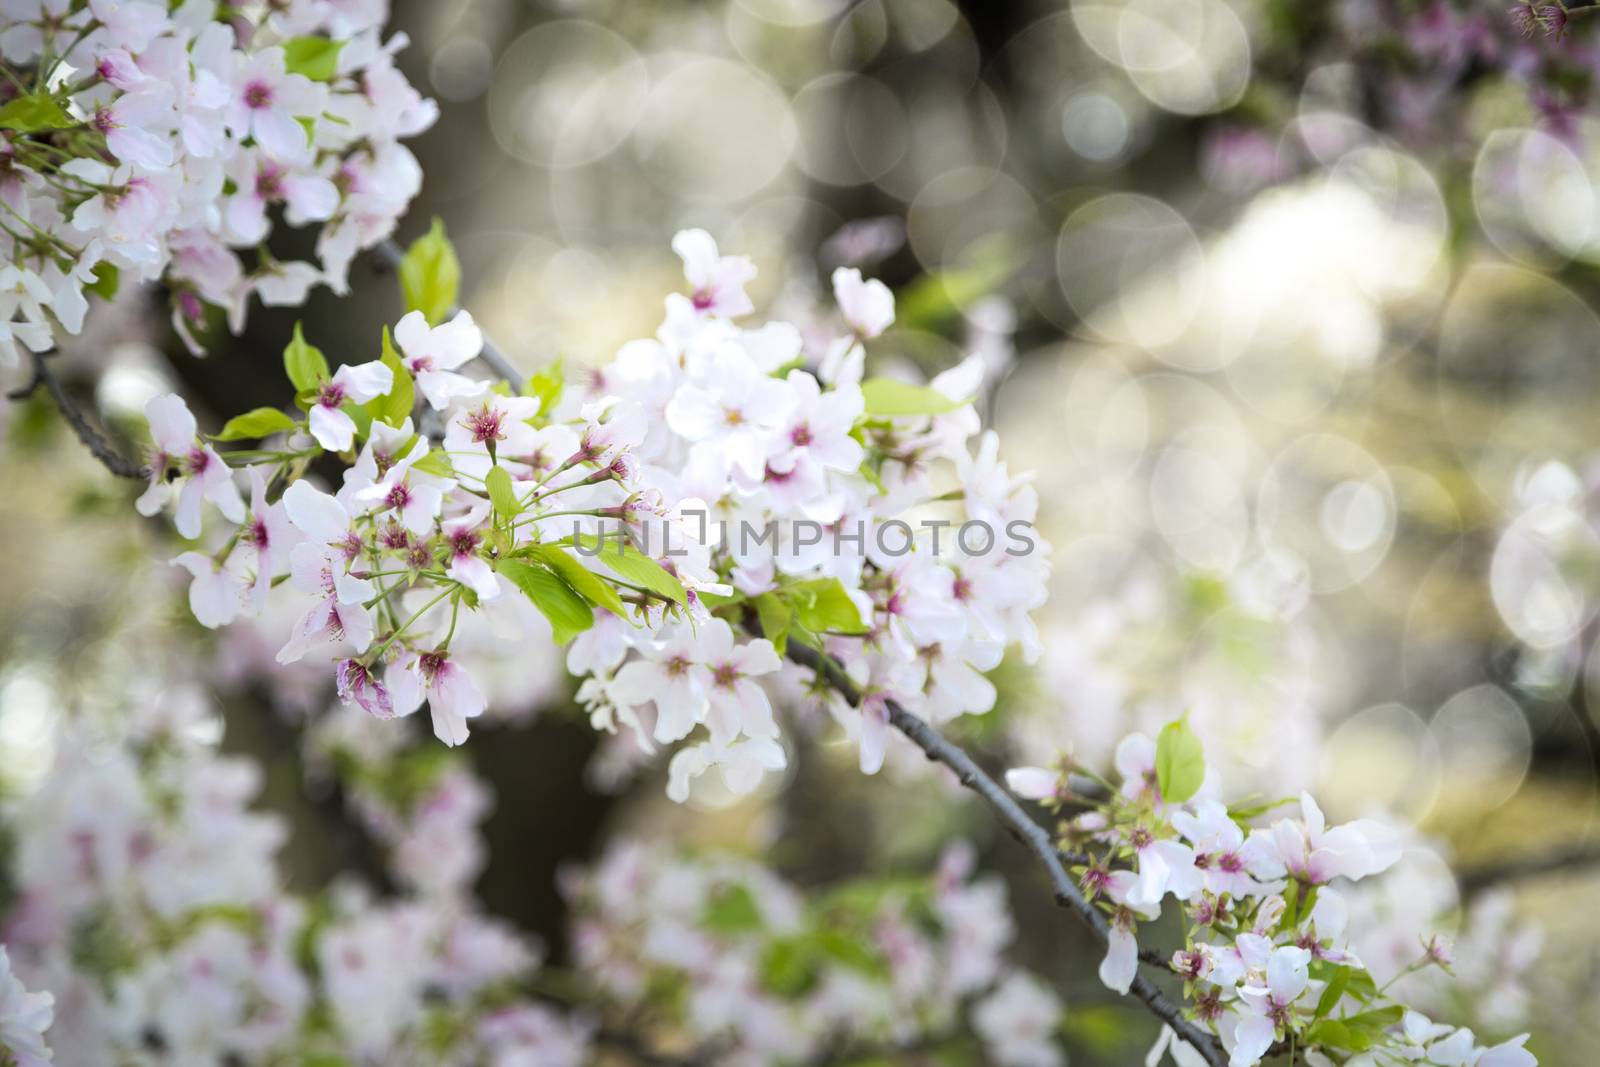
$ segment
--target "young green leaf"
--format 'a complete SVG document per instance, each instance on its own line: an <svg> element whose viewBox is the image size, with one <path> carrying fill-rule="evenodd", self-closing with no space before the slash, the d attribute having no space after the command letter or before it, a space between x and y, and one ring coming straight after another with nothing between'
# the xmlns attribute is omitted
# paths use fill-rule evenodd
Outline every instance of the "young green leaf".
<svg viewBox="0 0 1600 1067"><path fill-rule="evenodd" d="M367 405L373 416L397 428L411 415L415 404L415 392L413 380L403 361L393 345L387 326L385 325L382 336L381 361L390 368L393 376L393 384L389 393L371 401Z"/></svg>
<svg viewBox="0 0 1600 1067"><path fill-rule="evenodd" d="M442 221L436 218L427 234L413 242L403 258L399 271L399 276L408 310L421 310L430 324L438 325L458 302L461 271L457 255L446 234Z"/></svg>
<svg viewBox="0 0 1600 1067"><path fill-rule="evenodd" d="M454 477L455 473L453 466L446 452L440 449L435 449L427 453L420 459L412 464L412 470L441 477Z"/></svg>
<svg viewBox="0 0 1600 1067"><path fill-rule="evenodd" d="M307 342L303 335L301 324L297 321L291 341L284 351L284 363L286 372L297 393L318 388L330 379L329 367L321 351Z"/></svg>
<svg viewBox="0 0 1600 1067"><path fill-rule="evenodd" d="M593 610L585 599L557 575L543 566L509 559L498 562L497 570L515 584L551 623L554 642L563 644L593 625Z"/></svg>
<svg viewBox="0 0 1600 1067"><path fill-rule="evenodd" d="M1205 772L1203 749L1198 738L1189 727L1186 717L1167 724L1159 734L1156 751L1156 768L1158 784L1163 800L1171 804L1180 804L1193 797L1203 783Z"/></svg>
<svg viewBox="0 0 1600 1067"><path fill-rule="evenodd" d="M263 438L274 433L291 431L297 428L299 423L281 410L268 407L260 407L230 419L213 439L217 441L228 441Z"/></svg>
<svg viewBox="0 0 1600 1067"><path fill-rule="evenodd" d="M763 635L772 642L777 653L781 656L786 652L788 636L792 619L792 611L788 603L777 595L769 592L756 597L753 602L757 612Z"/></svg>
<svg viewBox="0 0 1600 1067"><path fill-rule="evenodd" d="M626 618L626 607L615 587L586 568L565 550L553 545L538 544L531 547L533 557L546 565L589 601L621 617Z"/></svg>
<svg viewBox="0 0 1600 1067"><path fill-rule="evenodd" d="M806 580L787 587L785 591L794 607L795 619L807 630L818 633L864 634L869 630L856 605L837 578Z"/></svg>
<svg viewBox="0 0 1600 1067"><path fill-rule="evenodd" d="M529 378L527 393L540 401L539 415L546 416L550 414L559 401L564 388L565 378L563 362L559 358Z"/></svg>
<svg viewBox="0 0 1600 1067"><path fill-rule="evenodd" d="M64 129L76 124L63 108L60 102L47 92L39 91L11 100L0 108L0 128L10 129L24 134L47 130Z"/></svg>
<svg viewBox="0 0 1600 1067"><path fill-rule="evenodd" d="M934 389L887 378L875 378L864 381L861 385L865 405L864 414L868 416L895 417L930 416L954 411L965 405L968 401L954 400Z"/></svg>
<svg viewBox="0 0 1600 1067"><path fill-rule="evenodd" d="M286 73L302 75L314 81L325 82L332 80L337 72L337 60L345 42L314 36L294 37L283 44Z"/></svg>
<svg viewBox="0 0 1600 1067"><path fill-rule="evenodd" d="M686 603L686 593L681 583L654 560L640 552L636 546L615 534L600 537L595 535L577 534L577 542L587 554L599 559L602 564L627 583L647 590L680 605Z"/></svg>
<svg viewBox="0 0 1600 1067"><path fill-rule="evenodd" d="M502 467L496 466L491 468L485 478L485 485L495 511L504 519L513 518L521 512L522 508L514 489L509 473Z"/></svg>
<svg viewBox="0 0 1600 1067"><path fill-rule="evenodd" d="M734 935L759 931L763 926L762 914L754 896L745 886L735 884L723 888L708 899L701 917L701 926L712 934Z"/></svg>
<svg viewBox="0 0 1600 1067"><path fill-rule="evenodd" d="M115 298L120 285L120 272L117 266L107 261L102 261L93 268L94 281L86 286L87 291L94 293L104 300L108 302Z"/></svg>

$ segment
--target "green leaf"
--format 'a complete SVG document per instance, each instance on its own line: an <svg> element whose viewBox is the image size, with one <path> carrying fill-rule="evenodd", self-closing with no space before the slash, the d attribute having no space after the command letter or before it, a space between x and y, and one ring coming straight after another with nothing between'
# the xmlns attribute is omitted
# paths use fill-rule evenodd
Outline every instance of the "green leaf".
<svg viewBox="0 0 1600 1067"><path fill-rule="evenodd" d="M284 351L284 366L289 379L298 393L308 390L315 390L330 379L329 367L321 351L304 340L301 323L296 322L293 338Z"/></svg>
<svg viewBox="0 0 1600 1067"><path fill-rule="evenodd" d="M117 266L107 261L103 261L94 267L94 281L85 287L108 302L114 299L119 288L120 278L120 272Z"/></svg>
<svg viewBox="0 0 1600 1067"><path fill-rule="evenodd" d="M558 576L543 566L508 559L499 561L496 569L516 585L551 623L555 642L560 646L593 625L593 610L587 601Z"/></svg>
<svg viewBox="0 0 1600 1067"><path fill-rule="evenodd" d="M553 545L531 545L533 556L557 574L590 602L626 619L626 607L615 587L586 568L566 551Z"/></svg>
<svg viewBox="0 0 1600 1067"><path fill-rule="evenodd" d="M455 251L448 238L442 221L435 218L428 233L414 242L407 251L400 266L399 275L408 310L421 310L430 324L438 325L458 302L460 279L460 264Z"/></svg>
<svg viewBox="0 0 1600 1067"><path fill-rule="evenodd" d="M415 403L415 393L413 380L403 361L393 345L388 328L384 326L382 337L381 361L390 368L393 376L393 385L390 392L369 402L367 406L373 416L397 428L412 414Z"/></svg>
<svg viewBox="0 0 1600 1067"><path fill-rule="evenodd" d="M446 478L454 477L455 473L453 466L446 452L440 449L436 449L427 453L420 459L412 464L411 470Z"/></svg>
<svg viewBox="0 0 1600 1067"><path fill-rule="evenodd" d="M763 918L753 895L746 886L736 884L723 887L714 893L707 902L700 921L701 926L710 933L727 936L756 932L763 928Z"/></svg>
<svg viewBox="0 0 1600 1067"><path fill-rule="evenodd" d="M1350 968L1341 966L1334 968L1335 972L1325 987L1317 1005L1315 1014L1318 1019L1324 1018L1337 1007L1343 997L1349 982Z"/></svg>
<svg viewBox="0 0 1600 1067"><path fill-rule="evenodd" d="M826 956L851 969L879 978L887 977L889 969L883 957L871 947L871 942L848 934L842 930L826 927L819 930L816 936L819 947Z"/></svg>
<svg viewBox="0 0 1600 1067"><path fill-rule="evenodd" d="M1367 1034L1353 1029L1340 1020L1324 1019L1314 1023L1301 1036L1301 1044L1306 1047L1315 1046L1361 1052L1368 1050L1373 1044L1372 1038Z"/></svg>
<svg viewBox="0 0 1600 1067"><path fill-rule="evenodd" d="M786 588L785 592L793 605L795 618L805 629L817 633L864 634L869 628L862 619L859 610L837 578L826 578L799 582Z"/></svg>
<svg viewBox="0 0 1600 1067"><path fill-rule="evenodd" d="M771 942L763 952L760 965L760 983L764 990L781 1000L794 1000L809 992L815 985L819 977L815 951L799 938L783 938Z"/></svg>
<svg viewBox="0 0 1600 1067"><path fill-rule="evenodd" d="M563 361L559 359L532 375L528 382L527 394L540 401L539 416L548 416L558 404L564 388L565 376Z"/></svg>
<svg viewBox="0 0 1600 1067"><path fill-rule="evenodd" d="M1156 752L1156 768L1158 784L1163 800L1171 804L1180 804L1193 797L1203 783L1205 772L1203 749L1197 736L1193 733L1185 717L1165 725L1158 738Z"/></svg>
<svg viewBox="0 0 1600 1067"><path fill-rule="evenodd" d="M515 491L509 473L503 468L495 465L485 477L485 485L494 509L503 518L513 518L521 512L522 508Z"/></svg>
<svg viewBox="0 0 1600 1067"><path fill-rule="evenodd" d="M874 378L863 381L861 388L865 403L864 413L868 416L897 417L929 416L946 413L963 407L968 401L953 400L935 389L886 378Z"/></svg>
<svg viewBox="0 0 1600 1067"><path fill-rule="evenodd" d="M284 44L285 69L289 73L302 75L314 81L325 82L332 80L337 72L337 60L345 42L316 36L304 36L291 39Z"/></svg>
<svg viewBox="0 0 1600 1067"><path fill-rule="evenodd" d="M47 92L40 91L13 99L0 108L0 127L24 133L69 128L77 124L56 99Z"/></svg>
<svg viewBox="0 0 1600 1067"><path fill-rule="evenodd" d="M681 583L657 562L644 554L623 536L612 534L604 536L577 534L575 542L625 582L647 590L681 605L686 603L686 593Z"/></svg>
<svg viewBox="0 0 1600 1067"><path fill-rule="evenodd" d="M788 635L792 618L792 611L788 603L777 595L769 592L756 597L753 602L757 612L763 636L770 640L778 654L782 656L786 652Z"/></svg>
<svg viewBox="0 0 1600 1067"><path fill-rule="evenodd" d="M228 441L263 438L274 433L292 431L298 427L299 423L281 410L269 407L259 407L229 420L213 439L217 441Z"/></svg>
<svg viewBox="0 0 1600 1067"><path fill-rule="evenodd" d="M1384 1007L1373 1009L1340 1020L1351 1029L1376 1033L1385 1030L1400 1023L1405 1011L1400 1005L1391 1004Z"/></svg>

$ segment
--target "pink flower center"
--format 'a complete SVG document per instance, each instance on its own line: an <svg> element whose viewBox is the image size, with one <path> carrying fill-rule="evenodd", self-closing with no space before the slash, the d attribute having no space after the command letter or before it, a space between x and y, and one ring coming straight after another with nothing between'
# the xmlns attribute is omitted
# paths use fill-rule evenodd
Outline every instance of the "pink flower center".
<svg viewBox="0 0 1600 1067"><path fill-rule="evenodd" d="M501 440L505 438L502 426L504 414L486 405L477 411L467 414L464 424L472 434L474 442L479 443Z"/></svg>
<svg viewBox="0 0 1600 1067"><path fill-rule="evenodd" d="M345 398L343 386L330 382L323 386L319 393L317 403L321 406L332 409L336 409L341 406Z"/></svg>
<svg viewBox="0 0 1600 1067"><path fill-rule="evenodd" d="M446 653L436 652L423 653L419 658L419 666L423 675L431 683L445 670L448 662Z"/></svg>
<svg viewBox="0 0 1600 1067"><path fill-rule="evenodd" d="M715 684L720 687L732 689L741 676L734 664L721 664L714 668L713 677Z"/></svg>
<svg viewBox="0 0 1600 1067"><path fill-rule="evenodd" d="M450 542L453 554L459 558L473 555L481 542L480 538L474 531L462 529L456 531L450 535Z"/></svg>
<svg viewBox="0 0 1600 1067"><path fill-rule="evenodd" d="M698 290L692 294L691 301L694 308L698 311L705 311L712 307L715 302L715 297L713 293L708 290Z"/></svg>
<svg viewBox="0 0 1600 1067"><path fill-rule="evenodd" d="M272 87L264 81L257 80L249 83L245 88L243 96L246 105L252 109L263 109L271 106L274 96Z"/></svg>
<svg viewBox="0 0 1600 1067"><path fill-rule="evenodd" d="M265 200L278 198L282 192L282 181L284 169L272 164L265 164L258 171L255 184L255 190L258 197Z"/></svg>
<svg viewBox="0 0 1600 1067"><path fill-rule="evenodd" d="M810 445L814 438L808 425L802 424L792 428L790 436L791 443L797 447L804 447Z"/></svg>

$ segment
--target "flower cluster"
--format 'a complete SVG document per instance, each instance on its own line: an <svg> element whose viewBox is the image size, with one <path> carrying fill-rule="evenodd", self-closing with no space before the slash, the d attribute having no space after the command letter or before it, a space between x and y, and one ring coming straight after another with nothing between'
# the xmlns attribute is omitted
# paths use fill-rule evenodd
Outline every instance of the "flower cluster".
<svg viewBox="0 0 1600 1067"><path fill-rule="evenodd" d="M61 1063L141 1062L154 1053L164 1062L411 1062L569 1065L585 1063L589 1025L516 994L537 961L533 949L507 927L476 912L462 886L475 872L456 866L406 897L376 900L360 885L344 881L316 899L286 894L275 854L285 835L279 819L250 810L261 768L244 758L224 758L195 736L206 732L209 712L199 699L175 693L163 707L135 711L114 726L120 737L78 721L59 733L57 763L39 790L8 815L18 837L14 876L18 899L5 924L11 964L31 987L48 989L55 999L51 1047ZM415 799L403 805L410 830L392 830L397 881L422 865L412 857L438 843L429 822L444 817L453 834L473 838L483 787L468 779L476 805L450 802L463 790L460 770L436 763L431 773L413 774ZM15 975L0 976L0 1045L22 1066L46 1061L39 1034L50 1022L50 1000L21 992Z"/></svg>
<svg viewBox="0 0 1600 1067"><path fill-rule="evenodd" d="M729 856L677 854L661 847L621 841L591 870L568 872L563 886L576 912L573 949L580 976L601 998L632 1018L655 1018L693 1035L708 1064L808 1064L827 1051L886 1051L915 1042L928 1049L975 1030L993 1062L1004 1067L1059 1067L1065 1060L1054 1039L1064 1011L1058 999L1039 980L1005 965L1001 952L1017 933L998 879L973 879L971 851L962 845L948 849L931 877L846 884L807 896L759 864Z"/></svg>
<svg viewBox="0 0 1600 1067"><path fill-rule="evenodd" d="M1193 1017L1219 1037L1234 1067L1252 1067L1277 1048L1297 1048L1312 1062L1369 1065L1398 1061L1453 1067L1533 1067L1537 1060L1522 1047L1528 1034L1486 1049L1470 1030L1438 1025L1389 998L1351 947L1350 906L1340 887L1388 870L1402 855L1398 835L1382 823L1364 819L1331 828L1311 796L1255 807L1226 805L1216 776L1208 772L1199 742L1182 719L1165 726L1157 741L1135 733L1117 747L1115 782L1086 782L1069 762L1054 770L1026 766L1007 773L1009 788L1060 813L1059 844L1073 856L1082 889L1107 916L1110 937L1099 976L1110 989L1126 994L1140 966L1137 925L1158 919L1170 895L1183 918L1184 942L1166 966L1184 982ZM1420 939L1407 972L1450 966L1450 952L1436 939ZM1195 1053L1171 1035L1163 1035L1182 1064ZM1299 818L1270 817L1271 812L1298 803Z"/></svg>
<svg viewBox="0 0 1600 1067"><path fill-rule="evenodd" d="M626 731L646 750L698 736L671 759L669 793L683 800L692 780L715 766L730 789L745 792L786 759L765 684L805 674L779 658L791 640L833 658L867 693L860 712L838 699L833 709L860 742L863 770L881 765L891 698L937 722L990 709L996 693L985 675L1013 642L1037 654L1029 611L1044 599L1046 548L1032 533L1035 493L1006 469L992 433L971 446L979 424L970 402L983 367L974 359L925 385L862 377L865 343L893 322L890 291L846 268L833 276L843 327L819 352L806 352L798 329L777 321L752 330L730 320L748 311L749 260L720 255L707 234L688 230L674 239L692 292L671 295L658 337L627 343L614 360L575 383L548 367L516 391L462 373L484 342L469 312L433 326L415 309L384 340L381 359L333 368L298 332L284 354L300 412L259 409L233 419L214 440L269 439L274 446L217 453L176 396L157 397L147 408L154 444L144 514L175 502L178 532L204 544L174 560L194 575L189 597L197 620L214 627L261 611L284 577L300 616L276 658L333 657L340 698L384 719L429 705L437 737L458 745L487 700L450 648L463 617L513 615L532 604L557 644L572 640L568 669L588 678L580 694L597 728ZM401 272L414 303L442 309L456 302L452 252L438 229L410 250ZM312 459L339 455L343 485L327 493L306 474ZM419 434L414 409L420 402L443 433ZM202 528L208 501L226 525ZM246 468L250 500L246 507L235 468Z"/></svg>
<svg viewBox="0 0 1600 1067"><path fill-rule="evenodd" d="M438 112L407 83L392 61L405 37L381 38L387 2L338 3L319 0L221 5L201 0L172 4L138 0L10 0L0 7L0 63L8 86L0 97L0 324L0 365L17 361L19 344L37 353L82 328L90 292L109 299L121 281L163 281L173 295L173 325L193 350L209 327L207 308L220 309L232 329L240 330L253 295L268 305L299 305L318 283L343 293L353 256L386 238L420 186L419 164L400 141L429 127ZM289 226L318 225L315 262L277 260L266 246L279 210Z"/></svg>

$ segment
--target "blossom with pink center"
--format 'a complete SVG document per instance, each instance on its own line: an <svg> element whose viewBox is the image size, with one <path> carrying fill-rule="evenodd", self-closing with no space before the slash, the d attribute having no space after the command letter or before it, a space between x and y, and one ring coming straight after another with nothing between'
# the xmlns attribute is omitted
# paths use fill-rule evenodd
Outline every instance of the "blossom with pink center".
<svg viewBox="0 0 1600 1067"><path fill-rule="evenodd" d="M743 256L721 256L713 238L705 230L691 229L677 233L672 240L673 251L683 260L685 276L692 289L689 299L695 311L702 315L731 318L747 314L753 310L753 304L743 289L756 276L756 269L750 258Z"/></svg>
<svg viewBox="0 0 1600 1067"><path fill-rule="evenodd" d="M483 347L482 334L469 312L462 310L449 321L431 329L421 311L411 311L395 326L394 339L402 354L404 364L415 380L417 387L434 410L444 410L456 399L476 396L488 389L488 384L453 372L479 355Z"/></svg>
<svg viewBox="0 0 1600 1067"><path fill-rule="evenodd" d="M693 457L720 472L735 471L751 484L762 480L774 437L791 409L794 400L785 382L760 373L735 345L719 349L702 379L681 386L666 407L667 424L674 432L694 443Z"/></svg>
<svg viewBox="0 0 1600 1067"><path fill-rule="evenodd" d="M428 701L435 737L453 747L462 743L468 738L467 720L481 715L486 706L485 699L468 674L442 650L409 654L400 664L390 667L385 676L395 714L404 716L416 711L424 699Z"/></svg>
<svg viewBox="0 0 1600 1067"><path fill-rule="evenodd" d="M1240 990L1236 1010L1239 1020L1231 1030L1230 1067L1255 1067L1280 1034L1296 1021L1296 1002L1308 988L1311 953L1294 945L1274 948L1265 964L1265 985L1245 985Z"/></svg>
<svg viewBox="0 0 1600 1067"><path fill-rule="evenodd" d="M152 398L144 407L155 447L149 461L150 486L135 503L139 513L148 517L157 514L175 495L177 504L173 520L180 535L191 539L200 536L202 505L209 500L229 522L240 523L245 517L244 503L225 461L198 437L196 421L181 398L172 393Z"/></svg>
<svg viewBox="0 0 1600 1067"><path fill-rule="evenodd" d="M368 666L354 659L344 659L338 664L336 670L336 690L340 701L347 706L354 703L377 718L387 719L395 717L395 709L388 690L383 681L374 674Z"/></svg>
<svg viewBox="0 0 1600 1067"><path fill-rule="evenodd" d="M318 598L294 626L290 639L276 655L280 664L297 661L310 651L327 644L346 642L358 653L371 645L375 623L366 603L376 595L372 581L350 575L350 563L359 555L361 540L352 527L352 518L336 498L317 490L304 480L292 484L281 499L289 519L308 539L291 550L290 573L293 586Z"/></svg>
<svg viewBox="0 0 1600 1067"><path fill-rule="evenodd" d="M267 209L276 202L286 204L285 218L293 226L331 218L338 208L339 192L334 183L319 174L301 170L260 152L240 152L229 161L227 170L236 190L225 200L224 219L230 241L240 244L254 244L264 239L270 229Z"/></svg>
<svg viewBox="0 0 1600 1067"><path fill-rule="evenodd" d="M707 725L714 743L725 746L741 733L751 737L777 738L778 730L766 692L753 678L778 671L782 664L770 640L758 639L736 644L730 625L722 619L713 618L700 627L698 636L699 654L709 673Z"/></svg>
<svg viewBox="0 0 1600 1067"><path fill-rule="evenodd" d="M541 404L538 399L529 397L507 397L492 393L478 401L456 409L446 428L444 447L450 454L454 468L462 476L481 481L495 464L494 457L503 454L511 458L536 450L538 433L529 421L538 416Z"/></svg>
<svg viewBox="0 0 1600 1067"><path fill-rule="evenodd" d="M500 594L500 587L494 571L482 554L483 538L479 531L489 514L489 508L485 506L459 518L443 523L443 536L450 555L446 571L450 578L472 589L481 602L492 599Z"/></svg>
<svg viewBox="0 0 1600 1067"><path fill-rule="evenodd" d="M417 471L413 465L429 453L428 439L415 433L408 417L398 428L374 421L368 439L355 464L344 473L345 484L338 495L349 510L376 513L394 512L406 530L418 535L430 533L441 511L444 495L455 484L452 480ZM411 442L409 451L402 455L398 451Z"/></svg>
<svg viewBox="0 0 1600 1067"><path fill-rule="evenodd" d="M1393 830L1373 820L1359 820L1328 829L1322 812L1310 794L1301 794L1302 820L1279 820L1268 830L1253 830L1246 843L1246 859L1252 873L1261 880L1272 880L1289 877L1318 886L1342 877L1353 881L1385 870L1399 860L1401 849Z"/></svg>
<svg viewBox="0 0 1600 1067"><path fill-rule="evenodd" d="M1194 812L1180 811L1173 813L1170 822L1194 847L1194 865L1201 873L1206 889L1215 894L1229 894L1237 898L1250 895L1258 885L1249 873L1244 852L1245 834L1223 804L1214 800L1207 800L1200 803Z"/></svg>
<svg viewBox="0 0 1600 1067"><path fill-rule="evenodd" d="M344 453L352 448L356 426L349 414L341 409L345 403L364 403L388 393L393 387L393 370L380 361L372 361L355 366L341 365L329 381L322 385L311 407L308 420L311 434L326 450Z"/></svg>
<svg viewBox="0 0 1600 1067"><path fill-rule="evenodd" d="M162 85L122 95L110 104L98 108L90 119L90 124L105 136L107 148L117 160L153 170L169 167L173 162L171 130L176 118L171 90Z"/></svg>
<svg viewBox="0 0 1600 1067"><path fill-rule="evenodd" d="M283 48L268 47L247 57L234 73L231 86L232 95L225 116L228 128L239 138L250 137L272 158L286 162L294 162L310 158L310 141L306 128L299 122L303 118L316 118L322 110L326 94L318 85L302 75L286 73Z"/></svg>
<svg viewBox="0 0 1600 1067"><path fill-rule="evenodd" d="M657 742L669 743L687 736L696 724L705 718L712 678L696 634L687 626L679 626L662 639L643 650L643 656L627 663L616 674L610 689L611 697L625 705L635 707L654 702L657 712L654 737Z"/></svg>
<svg viewBox="0 0 1600 1067"><path fill-rule="evenodd" d="M273 579L287 568L294 546L303 541L303 536L290 520L282 500L268 505L266 501L267 483L260 466L252 466L248 470L251 487L250 511L240 531L239 544L254 555L254 577L251 590L251 609L256 614L262 610Z"/></svg>

